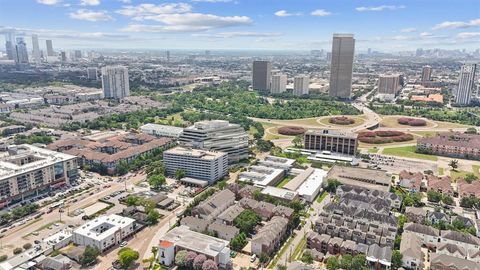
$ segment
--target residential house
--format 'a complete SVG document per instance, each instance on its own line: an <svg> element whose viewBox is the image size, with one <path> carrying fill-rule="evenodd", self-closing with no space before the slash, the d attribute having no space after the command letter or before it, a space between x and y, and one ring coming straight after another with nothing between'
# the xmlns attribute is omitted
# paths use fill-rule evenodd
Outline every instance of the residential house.
<svg viewBox="0 0 480 270"><path fill-rule="evenodd" d="M286 237L286 233L288 222L286 218L275 216L260 229L257 233L252 239L252 253L259 255L262 253L266 253L269 254L275 250L280 245L282 238Z"/></svg>
<svg viewBox="0 0 480 270"><path fill-rule="evenodd" d="M209 198L202 202L198 205L192 209L192 216L198 217L204 219L211 221L217 217L229 207L234 204L235 200L235 194L231 191L227 189L219 191L214 194Z"/></svg>
<svg viewBox="0 0 480 270"><path fill-rule="evenodd" d="M423 224L427 216L429 211L423 208L411 207L406 207L405 212L405 214L408 220L412 222Z"/></svg>
<svg viewBox="0 0 480 270"><path fill-rule="evenodd" d="M417 235L420 239L424 245L434 246L439 242L440 232L439 230L432 227L416 223L406 223L404 226L404 232L411 232Z"/></svg>
<svg viewBox="0 0 480 270"><path fill-rule="evenodd" d="M407 189L411 192L419 192L421 188L423 176L423 174L419 172L414 173L406 171L407 170L402 170L399 175L400 180L399 185Z"/></svg>
<svg viewBox="0 0 480 270"><path fill-rule="evenodd" d="M456 245L462 246L468 249L479 250L480 248L480 238L474 236L470 234L454 231L449 230L445 231L441 231L441 237L440 242L443 243L450 243Z"/></svg>
<svg viewBox="0 0 480 270"><path fill-rule="evenodd" d="M444 213L442 212L432 212L427 215L427 217L428 221L432 224L437 224L442 222L445 224L449 224L450 222L450 217Z"/></svg>
<svg viewBox="0 0 480 270"><path fill-rule="evenodd" d="M239 205L238 204L234 204L228 208L217 217L215 221L216 223L228 225L233 225L233 223L236 217L242 213L245 209Z"/></svg>
<svg viewBox="0 0 480 270"><path fill-rule="evenodd" d="M400 252L403 256L403 267L416 270L419 269L423 269L424 254L421 249L422 243L420 239L416 234L409 232L405 232L402 234L402 238L400 246Z"/></svg>
<svg viewBox="0 0 480 270"><path fill-rule="evenodd" d="M207 227L208 227L210 223L208 220L202 219L196 217L190 216L186 216L188 217L185 217L180 220L180 224L187 227L191 230L197 232L203 233L207 231Z"/></svg>
<svg viewBox="0 0 480 270"><path fill-rule="evenodd" d="M452 196L454 195L454 191L452 186L451 183L452 182L450 176L439 177L432 175L428 175L427 178L427 191L431 191L432 190L444 194Z"/></svg>
<svg viewBox="0 0 480 270"><path fill-rule="evenodd" d="M216 237L229 241L238 234L239 234L239 229L233 226L222 224L217 223L213 223L208 226L208 231L214 234Z"/></svg>
<svg viewBox="0 0 480 270"><path fill-rule="evenodd" d="M435 270L442 270L446 269L451 270L480 270L480 264L466 259L462 259L454 256L438 253L433 253L430 257L430 269Z"/></svg>

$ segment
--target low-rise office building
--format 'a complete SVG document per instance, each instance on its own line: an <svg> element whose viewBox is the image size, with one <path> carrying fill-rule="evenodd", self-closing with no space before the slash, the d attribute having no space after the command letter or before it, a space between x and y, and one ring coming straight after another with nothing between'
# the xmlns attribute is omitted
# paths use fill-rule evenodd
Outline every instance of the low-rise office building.
<svg viewBox="0 0 480 270"><path fill-rule="evenodd" d="M330 151L344 154L353 155L356 153L358 145L357 134L353 133L347 133L334 130L310 130L305 133L304 138L304 148L310 150Z"/></svg>
<svg viewBox="0 0 480 270"><path fill-rule="evenodd" d="M385 192L389 192L389 190L391 183L391 179L389 175L385 171L354 167L348 167L336 165L329 170L327 177L327 179L335 179L341 182L342 184L364 188L371 190L377 190Z"/></svg>
<svg viewBox="0 0 480 270"><path fill-rule="evenodd" d="M113 214L108 216L102 216L90 221L74 230L73 233L72 240L75 244L83 246L90 246L98 248L102 252L112 247L121 243L127 237L135 233L136 229L136 224L134 219Z"/></svg>
<svg viewBox="0 0 480 270"><path fill-rule="evenodd" d="M140 126L140 131L147 134L159 137L164 137L179 138L183 131L183 128L179 127L149 123L144 125Z"/></svg>
<svg viewBox="0 0 480 270"><path fill-rule="evenodd" d="M29 196L32 196L42 192L47 192L54 188L64 185L67 185L78 178L78 165L76 157L68 154L61 153L30 145L23 144L21 145L8 147L7 151L0 158L0 207L4 207L13 202L17 202Z"/></svg>
<svg viewBox="0 0 480 270"><path fill-rule="evenodd" d="M185 176L193 178L207 181L212 184L223 177L228 174L228 154L223 152L217 152L202 150L179 147L175 147L164 152L163 155L167 174L174 175L177 170L182 170L185 172Z"/></svg>

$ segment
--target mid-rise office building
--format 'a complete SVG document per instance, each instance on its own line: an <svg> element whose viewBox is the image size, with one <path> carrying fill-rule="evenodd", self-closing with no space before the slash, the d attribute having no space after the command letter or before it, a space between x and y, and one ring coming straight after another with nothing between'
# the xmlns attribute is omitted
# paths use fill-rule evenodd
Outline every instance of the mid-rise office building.
<svg viewBox="0 0 480 270"><path fill-rule="evenodd" d="M387 94L396 96L401 89L402 88L401 81L401 75L397 74L393 75L381 75L379 76L378 85L378 93L381 94Z"/></svg>
<svg viewBox="0 0 480 270"><path fill-rule="evenodd" d="M252 86L253 90L257 90L262 92L266 92L266 93L270 92L271 86L271 62L269 61L254 61L253 63L252 78Z"/></svg>
<svg viewBox="0 0 480 270"><path fill-rule="evenodd" d="M116 245L120 245L124 239L134 234L137 227L134 219L114 214L111 215L98 217L84 224L73 231L72 240L75 245L96 247L102 252Z"/></svg>
<svg viewBox="0 0 480 270"><path fill-rule="evenodd" d="M61 51L60 54L61 63L62 62L67 62L67 55L65 51Z"/></svg>
<svg viewBox="0 0 480 270"><path fill-rule="evenodd" d="M15 63L18 65L27 65L29 64L27 47L23 37L18 37L16 38L15 53Z"/></svg>
<svg viewBox="0 0 480 270"><path fill-rule="evenodd" d="M246 131L240 125L227 122L229 121L217 120L205 121L198 122L191 126L184 129L178 140L180 145L187 147L212 151L218 151L228 153L229 163L234 163L247 158L249 153L248 148L248 143L249 137Z"/></svg>
<svg viewBox="0 0 480 270"><path fill-rule="evenodd" d="M352 87L352 81L353 65L355 46L355 40L353 34L334 34L333 36L331 61L330 82L330 86L329 95L333 97L344 98L350 98Z"/></svg>
<svg viewBox="0 0 480 270"><path fill-rule="evenodd" d="M471 101L473 93L475 80L476 64L472 64L470 65L463 65L460 72L458 86L456 90L455 99L455 103L459 105L469 105Z"/></svg>
<svg viewBox="0 0 480 270"><path fill-rule="evenodd" d="M353 155L356 153L358 145L357 134L353 133L347 133L334 130L310 130L305 133L304 138L304 148L311 150L328 151L351 155Z"/></svg>
<svg viewBox="0 0 480 270"><path fill-rule="evenodd" d="M422 67L422 75L421 80L422 84L427 82L431 81L431 78L432 70L431 66L427 65Z"/></svg>
<svg viewBox="0 0 480 270"><path fill-rule="evenodd" d="M75 50L74 52L74 56L76 60L78 60L82 58L82 54L81 50Z"/></svg>
<svg viewBox="0 0 480 270"><path fill-rule="evenodd" d="M55 56L55 53L53 49L53 44L52 40L46 40L46 46L47 52L47 56Z"/></svg>
<svg viewBox="0 0 480 270"><path fill-rule="evenodd" d="M123 66L108 66L102 68L102 90L103 88L105 98L121 99L130 95L129 82L129 78L128 69Z"/></svg>
<svg viewBox="0 0 480 270"><path fill-rule="evenodd" d="M183 170L186 177L208 181L210 185L228 174L228 153L201 150L181 147L175 147L164 152L163 154L165 167L167 174L173 176L177 170Z"/></svg>
<svg viewBox="0 0 480 270"><path fill-rule="evenodd" d="M269 91L273 94L277 94L284 93L286 90L287 79L287 75L281 74L277 74L279 75L273 75L272 78L271 91Z"/></svg>
<svg viewBox="0 0 480 270"><path fill-rule="evenodd" d="M41 193L47 192L54 188L69 184L78 177L78 169L77 158L72 155L61 153L30 145L25 144L14 146L9 147L7 152L0 157L0 207L4 207L10 203L20 201L25 198Z"/></svg>
<svg viewBox="0 0 480 270"><path fill-rule="evenodd" d="M41 54L39 46L38 37L38 35L34 34L32 36L32 46L33 58L36 63L40 63L41 61Z"/></svg>
<svg viewBox="0 0 480 270"><path fill-rule="evenodd" d="M179 127L164 125L155 124L151 123L148 123L140 127L140 131L147 134L159 137L161 137L178 138L183 132L183 128Z"/></svg>
<svg viewBox="0 0 480 270"><path fill-rule="evenodd" d="M87 78L90 80L98 80L98 69L95 67L90 67L88 68L87 69Z"/></svg>
<svg viewBox="0 0 480 270"><path fill-rule="evenodd" d="M307 95L309 92L309 77L304 75L300 75L302 76L296 76L294 79L294 84L293 93L298 96L305 95Z"/></svg>

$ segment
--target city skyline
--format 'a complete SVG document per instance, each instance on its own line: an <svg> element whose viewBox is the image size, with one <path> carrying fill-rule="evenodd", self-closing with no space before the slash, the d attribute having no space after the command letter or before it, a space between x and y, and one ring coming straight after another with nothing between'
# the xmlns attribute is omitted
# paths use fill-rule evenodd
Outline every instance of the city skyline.
<svg viewBox="0 0 480 270"><path fill-rule="evenodd" d="M45 49L45 40L51 39L59 50L64 49L190 49L300 50L321 49L329 50L333 33L352 32L356 37L358 51L365 51L369 48L386 52L437 48L475 50L480 39L480 19L476 1L471 0L449 1L426 0L421 2L411 0L395 1L348 2L328 1L315 2L310 0L292 1L263 0L263 6L252 0L204 0L156 2L137 0L23 0L21 5L14 1L3 1L0 13L0 43L5 44L5 33L13 33L24 37L30 52L32 34L38 34L41 51Z"/></svg>

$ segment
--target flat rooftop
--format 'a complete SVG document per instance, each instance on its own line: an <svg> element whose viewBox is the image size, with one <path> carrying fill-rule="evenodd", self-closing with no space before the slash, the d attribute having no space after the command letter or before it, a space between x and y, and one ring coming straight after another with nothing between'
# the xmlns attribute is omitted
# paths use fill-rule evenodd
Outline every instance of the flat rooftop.
<svg viewBox="0 0 480 270"><path fill-rule="evenodd" d="M357 138L358 135L356 133L348 132L337 130L329 130L326 129L322 130L310 130L306 131L305 135L317 135L330 136L334 136L350 138Z"/></svg>
<svg viewBox="0 0 480 270"><path fill-rule="evenodd" d="M75 156L54 151L27 144L21 144L23 145L10 146L7 152L0 153L0 180L11 177L11 176L26 173L44 167L53 165L59 162L62 162L76 158ZM30 158L31 162L22 165L19 161L26 158Z"/></svg>
<svg viewBox="0 0 480 270"><path fill-rule="evenodd" d="M174 243L175 246L179 246L200 253L213 257L217 256L220 252L226 249L229 253L229 247L228 249L229 242L224 240L207 235L192 231L187 227L182 225L174 228L165 234L161 239L163 241L168 241Z"/></svg>
<svg viewBox="0 0 480 270"><path fill-rule="evenodd" d="M308 176L308 177L300 186L296 191L302 196L303 195L308 195L310 196L314 194L317 189L321 186L322 186L323 182L326 181L326 177L328 173L327 171L320 169L314 169L313 173Z"/></svg>
<svg viewBox="0 0 480 270"><path fill-rule="evenodd" d="M180 155L185 156L189 156L206 160L211 160L219 158L227 154L223 152L211 151L202 150L189 148L180 147L176 147L163 152L166 154Z"/></svg>
<svg viewBox="0 0 480 270"><path fill-rule="evenodd" d="M358 186L372 190L378 190L388 192L391 182L391 178L386 171L381 170L377 170L355 167L348 167L336 165L329 170L327 177L327 179L336 179L342 183L347 185Z"/></svg>
<svg viewBox="0 0 480 270"><path fill-rule="evenodd" d="M246 182L251 181L254 185L258 186L262 186L262 187L270 185L274 181L279 179L277 178L281 176L285 173L283 169L279 169L263 166L251 166L247 172L243 172L239 174L239 180Z"/></svg>
<svg viewBox="0 0 480 270"><path fill-rule="evenodd" d="M115 232L119 230L127 227L135 222L135 220L131 218L121 216L114 214L106 216L102 216L88 222L74 230L74 234L78 234L83 236L88 237L97 241L100 241L108 237L111 237ZM102 224L105 230L98 232L95 229L99 227Z"/></svg>
<svg viewBox="0 0 480 270"><path fill-rule="evenodd" d="M267 194L274 197L283 199L290 200L294 199L298 194L298 192L296 191L292 191L287 189L274 187L272 186L267 186L260 192L263 194Z"/></svg>

